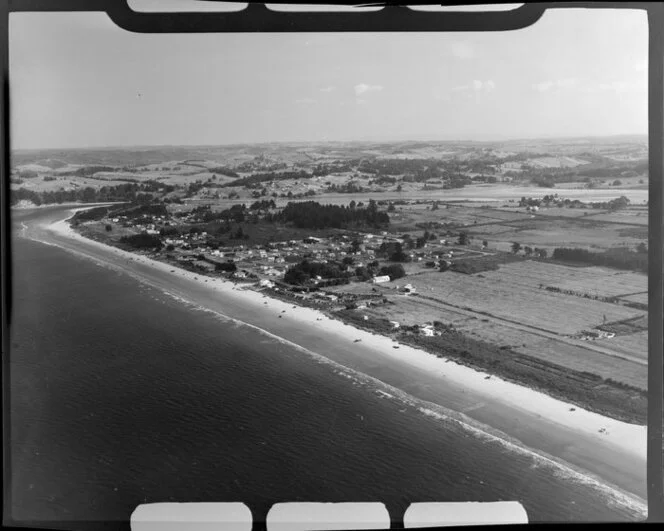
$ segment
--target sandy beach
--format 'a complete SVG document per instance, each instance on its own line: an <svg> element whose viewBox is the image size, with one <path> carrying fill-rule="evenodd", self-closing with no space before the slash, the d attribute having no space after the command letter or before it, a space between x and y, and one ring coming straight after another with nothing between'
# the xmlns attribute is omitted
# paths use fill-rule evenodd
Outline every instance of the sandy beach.
<svg viewBox="0 0 664 531"><path fill-rule="evenodd" d="M544 394L402 344L398 346L392 339L367 332L330 318L318 311L270 298L259 292L236 285L226 280L209 278L139 255L101 244L77 234L63 218L63 210L58 210L22 224L21 233L25 237L61 247L91 259L104 266L120 270L197 308L214 312L224 319L232 319L255 328L258 333L267 334L292 344L324 362L335 364L340 372L348 371L373 380L384 395L420 401L421 413L448 419L452 418L484 437L509 445L517 452L537 453L543 466L550 466L573 482L583 482L605 491L608 497L626 504L645 514L647 427L617 421L550 397Z"/></svg>

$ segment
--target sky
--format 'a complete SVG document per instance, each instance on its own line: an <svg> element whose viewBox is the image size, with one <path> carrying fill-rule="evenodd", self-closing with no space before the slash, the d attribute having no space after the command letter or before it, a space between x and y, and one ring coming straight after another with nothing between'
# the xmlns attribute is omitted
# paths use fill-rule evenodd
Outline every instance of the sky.
<svg viewBox="0 0 664 531"><path fill-rule="evenodd" d="M156 34L135 34L120 29L103 13L10 13L10 70L11 140L13 149L61 148L148 145L211 145L262 142L378 140L497 140L528 138L647 134L647 22L645 12L635 10L559 9L547 13L530 28L508 32L446 33Z"/></svg>

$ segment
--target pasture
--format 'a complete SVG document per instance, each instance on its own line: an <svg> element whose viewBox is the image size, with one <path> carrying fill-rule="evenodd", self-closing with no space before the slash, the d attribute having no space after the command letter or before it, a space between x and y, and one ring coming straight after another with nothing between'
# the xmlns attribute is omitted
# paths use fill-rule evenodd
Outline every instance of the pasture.
<svg viewBox="0 0 664 531"><path fill-rule="evenodd" d="M508 280L501 282L495 278L488 278L489 272L483 273L484 277L450 272L432 272L414 276L407 279L421 293L425 293L445 303L483 313L503 319L561 335L573 335L584 329L593 328L605 321L623 320L643 315L642 311L622 306L579 297L548 292L535 286L519 285L517 277L507 275Z"/></svg>

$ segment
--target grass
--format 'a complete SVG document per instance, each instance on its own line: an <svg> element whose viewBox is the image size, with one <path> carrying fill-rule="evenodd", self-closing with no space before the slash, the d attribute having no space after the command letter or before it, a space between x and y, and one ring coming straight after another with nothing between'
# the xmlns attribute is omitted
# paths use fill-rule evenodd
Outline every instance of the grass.
<svg viewBox="0 0 664 531"><path fill-rule="evenodd" d="M451 332L440 336L428 337L402 332L395 333L388 320L371 317L366 321L360 312L340 311L333 314L338 318L364 329L382 334L390 333L401 342L428 351L438 357L452 359L464 365L480 370L485 370L504 379L527 386L584 408L619 420L644 424L647 419L647 392L643 390L609 378L605 379L589 371L577 371L549 362L519 353L509 348L504 348L468 337L458 332Z"/></svg>

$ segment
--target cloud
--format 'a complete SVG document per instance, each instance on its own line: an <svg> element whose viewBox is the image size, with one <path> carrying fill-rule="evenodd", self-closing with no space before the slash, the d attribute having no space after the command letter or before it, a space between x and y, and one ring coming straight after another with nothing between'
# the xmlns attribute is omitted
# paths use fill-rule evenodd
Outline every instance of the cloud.
<svg viewBox="0 0 664 531"><path fill-rule="evenodd" d="M301 104L311 104L316 103L316 100L311 98L303 98L295 100L296 103Z"/></svg>
<svg viewBox="0 0 664 531"><path fill-rule="evenodd" d="M477 92L483 91L488 92L494 90L496 86L493 80L482 81L480 80L473 80L471 84L465 85L457 86L451 89L454 92L473 90Z"/></svg>
<svg viewBox="0 0 664 531"><path fill-rule="evenodd" d="M647 71L648 67L648 60L646 59L641 59L635 63L634 68L636 71L643 72Z"/></svg>
<svg viewBox="0 0 664 531"><path fill-rule="evenodd" d="M562 78L564 79L552 80L548 80L533 84L532 88L540 92L546 92L553 88L562 89L568 89L577 86L577 80L573 78Z"/></svg>
<svg viewBox="0 0 664 531"><path fill-rule="evenodd" d="M567 78L565 79L560 79L556 81L556 86L559 88L570 88L576 85L576 79L571 78Z"/></svg>
<svg viewBox="0 0 664 531"><path fill-rule="evenodd" d="M554 84L554 82L552 81L546 81L535 84L532 85L532 88L540 92L545 92L549 90Z"/></svg>
<svg viewBox="0 0 664 531"><path fill-rule="evenodd" d="M379 91L383 91L383 86L379 85L369 85L364 83L360 83L354 87L355 94L358 96L365 93Z"/></svg>
<svg viewBox="0 0 664 531"><path fill-rule="evenodd" d="M460 59L469 59L475 57L475 53L473 48L471 44L466 41L454 41L451 46L451 53L455 58Z"/></svg>
<svg viewBox="0 0 664 531"><path fill-rule="evenodd" d="M320 89L320 92L327 92L325 93L331 92L337 89L333 86L329 86Z"/></svg>

